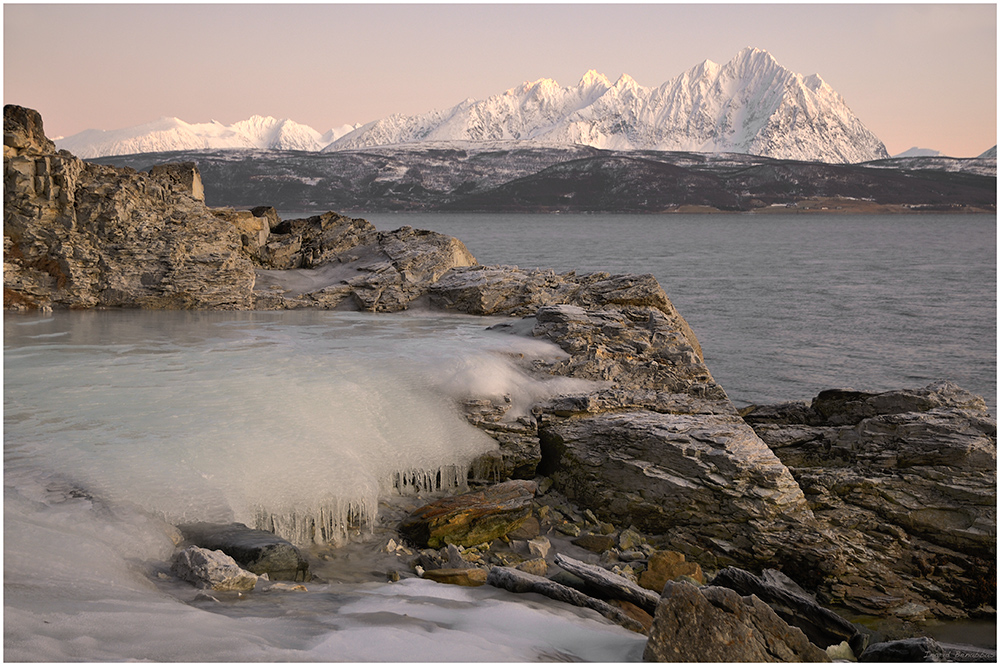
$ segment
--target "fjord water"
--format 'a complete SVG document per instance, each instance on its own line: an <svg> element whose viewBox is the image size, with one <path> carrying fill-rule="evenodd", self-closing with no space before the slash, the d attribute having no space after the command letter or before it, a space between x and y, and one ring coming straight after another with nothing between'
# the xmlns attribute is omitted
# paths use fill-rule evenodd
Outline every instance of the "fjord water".
<svg viewBox="0 0 1000 666"><path fill-rule="evenodd" d="M510 394L517 413L542 396L575 387L530 379L509 361L513 356L548 357L562 353L551 345L485 330L495 319L417 312L394 315L322 312L246 313L106 311L4 316L4 619L6 660L83 660L234 661L267 660L425 661L639 660L644 640L580 609L485 588L455 588L420 580L311 584L309 594L257 594L220 603L196 597L195 589L164 576L174 547L165 524L196 520L268 521L297 542L365 536L365 522L387 496L460 486L467 463L494 443L463 420L455 400ZM950 379L996 403L996 218L992 216L903 216L899 217L371 215L380 230L407 225L441 231L461 238L480 261L564 270L653 273L698 335L712 373L738 404L806 398L831 385L880 390Z"/></svg>
<svg viewBox="0 0 1000 666"><path fill-rule="evenodd" d="M997 291L996 215L838 215L837 214L625 215L359 214L384 230L406 225L434 230L460 238L480 263L583 272L598 271L652 273L698 336L709 370L738 406L810 399L821 390L833 387L872 391L921 386L945 378L986 399L992 414L996 414Z"/></svg>

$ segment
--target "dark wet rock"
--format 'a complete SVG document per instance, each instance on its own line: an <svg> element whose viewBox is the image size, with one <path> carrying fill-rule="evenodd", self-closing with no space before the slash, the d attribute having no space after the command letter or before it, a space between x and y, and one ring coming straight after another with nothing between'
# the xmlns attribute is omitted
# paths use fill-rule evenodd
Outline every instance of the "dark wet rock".
<svg viewBox="0 0 1000 666"><path fill-rule="evenodd" d="M811 643L799 629L788 625L766 604L754 596L742 596L730 589L719 587L699 587L683 582L668 582L663 590L643 657L645 661L672 662L698 661L728 663L737 662L829 662L827 654Z"/></svg>
<svg viewBox="0 0 1000 666"><path fill-rule="evenodd" d="M401 522L398 529L401 534L417 545L439 548L447 544L472 546L491 541L507 534L522 525L531 513L531 503L537 486L534 481L513 480L453 497L447 497L419 508Z"/></svg>
<svg viewBox="0 0 1000 666"><path fill-rule="evenodd" d="M258 575L265 574L272 580L308 580L309 574L308 563L297 547L286 540L270 532L250 528L241 523L220 524L202 523L194 523L177 526L185 540L200 547L212 550L220 550L233 558L241 567Z"/></svg>
<svg viewBox="0 0 1000 666"><path fill-rule="evenodd" d="M945 650L934 640L926 637L908 639L871 644L861 655L858 661L865 662L942 662L947 661Z"/></svg>
<svg viewBox="0 0 1000 666"><path fill-rule="evenodd" d="M651 615L655 612L656 606L659 600L659 596L643 588L624 577L610 572L601 567L588 564L561 554L557 554L554 559L555 564L584 580L589 587L602 599L618 599L635 605Z"/></svg>
<svg viewBox="0 0 1000 666"><path fill-rule="evenodd" d="M497 567L491 569L487 578L487 584L516 593L537 593L572 605L589 608L596 611L605 617L632 631L645 633L641 623L631 618L621 610L605 602L589 596L575 589L566 586L552 580L507 567Z"/></svg>
<svg viewBox="0 0 1000 666"><path fill-rule="evenodd" d="M219 550L208 549L195 546L191 546L177 553L171 569L175 575L201 588L219 591L245 591L254 589L259 576L241 568L233 558Z"/></svg>
<svg viewBox="0 0 1000 666"><path fill-rule="evenodd" d="M743 570L730 567L718 572L711 582L712 586L720 586L732 589L745 596L753 594L769 605L780 617L790 624L802 630L812 643L821 648L825 648L846 641L855 655L862 654L870 637L857 626L833 612L818 605L812 600L766 582L760 578Z"/></svg>

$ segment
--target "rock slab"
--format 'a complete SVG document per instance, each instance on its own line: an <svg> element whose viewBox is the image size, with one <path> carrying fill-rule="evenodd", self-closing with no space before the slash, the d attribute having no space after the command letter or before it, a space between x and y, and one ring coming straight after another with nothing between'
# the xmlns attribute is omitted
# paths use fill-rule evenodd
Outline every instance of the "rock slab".
<svg viewBox="0 0 1000 666"><path fill-rule="evenodd" d="M813 601L767 583L751 573L731 567L720 570L712 580L712 585L730 588L743 595L755 595L770 606L783 619L790 624L802 630L812 643L823 649L846 641L855 655L863 653L868 641L868 635L860 631L858 627L835 613L818 605Z"/></svg>
<svg viewBox="0 0 1000 666"><path fill-rule="evenodd" d="M729 588L713 587L699 588L687 582L668 582L663 590L643 657L645 661L668 662L829 662L827 654L811 643L800 630L787 624L755 596L744 597Z"/></svg>

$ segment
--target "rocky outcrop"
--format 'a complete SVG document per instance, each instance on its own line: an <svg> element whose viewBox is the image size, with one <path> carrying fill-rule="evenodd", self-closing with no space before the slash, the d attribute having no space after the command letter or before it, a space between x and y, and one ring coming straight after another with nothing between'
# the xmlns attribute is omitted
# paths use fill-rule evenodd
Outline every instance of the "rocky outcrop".
<svg viewBox="0 0 1000 666"><path fill-rule="evenodd" d="M871 393L841 390L823 391L812 402L748 408L744 417L790 469L809 500L810 508L836 538L849 546L855 564L842 574L829 577L818 586L824 601L850 607L862 613L916 619L932 616L961 616L996 603L996 425L982 399L947 382L939 382L921 389Z"/></svg>
<svg viewBox="0 0 1000 666"><path fill-rule="evenodd" d="M389 232L376 231L369 222L327 213L313 218L281 222L271 233L269 242L263 247L261 265L274 268L258 270L258 286L255 292L257 309L286 309L309 308L365 310L375 312L394 312L407 309L413 302L424 298L434 283L451 269L475 264L475 259L459 240L437 233L405 227Z"/></svg>
<svg viewBox="0 0 1000 666"><path fill-rule="evenodd" d="M368 222L331 213L299 220L280 220L273 208L259 207L249 211L206 208L201 177L193 163L158 165L147 172L86 163L63 151L56 153L54 144L45 137L40 116L28 108L6 105L4 125L4 309L120 307L162 309L287 309L304 307L397 311L426 296L430 286L451 268L475 264L475 260L458 239L409 228L380 233Z"/></svg>
<svg viewBox="0 0 1000 666"><path fill-rule="evenodd" d="M771 608L754 596L741 596L735 591L721 587L699 588L687 582L668 582L663 590L643 657L645 661L668 662L830 662L827 654L811 643L800 630L785 623Z"/></svg>
<svg viewBox="0 0 1000 666"><path fill-rule="evenodd" d="M746 571L730 567L719 572L712 580L713 586L730 588L743 595L754 595L766 603L783 619L790 624L802 630L812 643L824 649L846 641L855 655L862 654L868 643L868 636L860 628L827 609L821 607L811 599L770 584Z"/></svg>
<svg viewBox="0 0 1000 666"><path fill-rule="evenodd" d="M233 226L211 214L202 201L203 193L193 165L178 165L145 173L85 163L65 152L56 153L53 144L44 137L41 119L35 111L7 105L4 112L4 308L11 309L66 307L107 307L244 309L252 306L253 267L242 252L239 236Z"/></svg>

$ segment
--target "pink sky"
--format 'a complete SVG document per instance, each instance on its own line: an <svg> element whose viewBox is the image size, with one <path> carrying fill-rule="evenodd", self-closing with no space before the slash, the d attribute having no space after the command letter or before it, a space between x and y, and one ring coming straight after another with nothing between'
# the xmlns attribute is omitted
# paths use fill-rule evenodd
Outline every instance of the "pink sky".
<svg viewBox="0 0 1000 666"><path fill-rule="evenodd" d="M596 69L613 80L625 72L643 86L658 86L705 59L725 63L746 45L767 50L785 67L802 74L820 73L894 155L916 145L959 157L975 156L996 144L997 25L995 4L778 4L774 5L584 4L448 4L66 5L4 4L4 101L40 110L49 136L67 136L88 128L118 129L173 115L191 123L217 120L227 125L255 114L289 118L322 131L345 124L363 123L395 113L414 114L450 107L469 97L480 99L538 78L549 78L573 86L588 69Z"/></svg>

